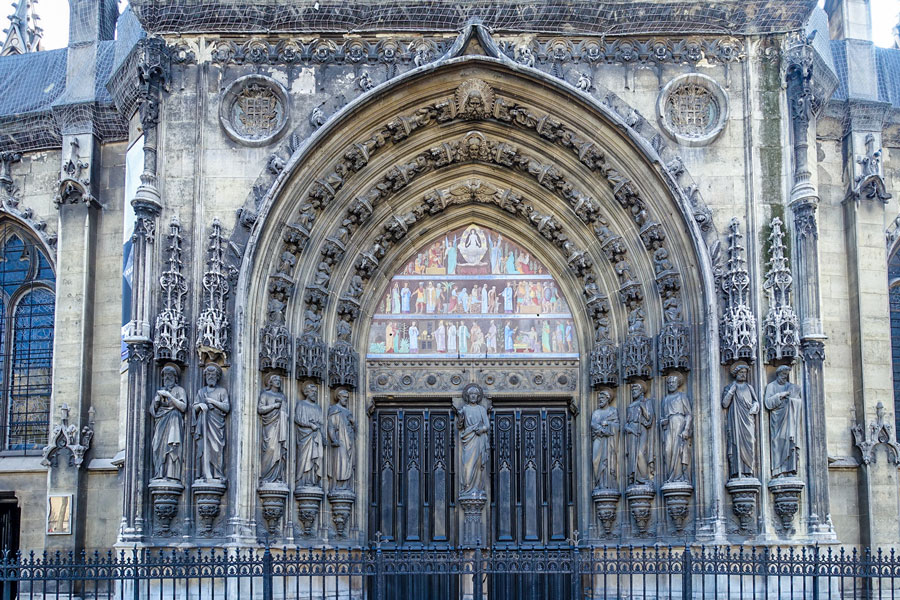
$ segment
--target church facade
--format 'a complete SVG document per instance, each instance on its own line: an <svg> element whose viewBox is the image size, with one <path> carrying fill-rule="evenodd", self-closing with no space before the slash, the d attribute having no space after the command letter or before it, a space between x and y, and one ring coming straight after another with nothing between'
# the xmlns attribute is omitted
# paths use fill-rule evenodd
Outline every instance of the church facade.
<svg viewBox="0 0 900 600"><path fill-rule="evenodd" d="M900 539L895 389L900 349L900 290L896 294L900 163L900 50L873 47L868 3L863 0L718 2L573 3L295 3L134 0L121 16L112 0L72 0L69 48L38 52L22 16L1 56L0 171L3 314L0 476L0 541L11 550L284 546L557 548L579 539L591 544L837 545L896 548Z"/></svg>

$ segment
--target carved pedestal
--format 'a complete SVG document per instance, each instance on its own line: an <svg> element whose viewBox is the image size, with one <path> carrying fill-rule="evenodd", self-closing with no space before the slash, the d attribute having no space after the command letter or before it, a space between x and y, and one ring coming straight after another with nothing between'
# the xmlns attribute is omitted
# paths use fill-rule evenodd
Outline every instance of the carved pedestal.
<svg viewBox="0 0 900 600"><path fill-rule="evenodd" d="M321 503L324 497L324 491L319 487L304 486L295 489L294 495L298 510L298 518L302 527L301 535L305 537L312 537L316 520L320 510Z"/></svg>
<svg viewBox="0 0 900 600"><path fill-rule="evenodd" d="M149 486L155 518L155 535L162 536L172 536L171 523L177 513L180 500L184 487L179 481L168 479L155 479L150 481Z"/></svg>
<svg viewBox="0 0 900 600"><path fill-rule="evenodd" d="M258 488L258 494L262 509L262 515L266 522L269 534L276 535L278 532L279 525L284 512L286 499L289 493L287 486L280 483L267 483Z"/></svg>
<svg viewBox="0 0 900 600"><path fill-rule="evenodd" d="M221 501L226 489L226 482L218 480L209 480L199 479L194 482L193 487L194 501L197 508L198 521L199 525L198 532L199 534L208 536L212 534L215 520L219 513Z"/></svg>
<svg viewBox="0 0 900 600"><path fill-rule="evenodd" d="M596 515L598 520L602 526L604 536L611 536L616 519L617 511L617 506L621 495L618 490L606 489L593 489L592 496L595 505Z"/></svg>
<svg viewBox="0 0 900 600"><path fill-rule="evenodd" d="M670 517L674 526L674 530L679 533L683 531L685 522L689 514L689 509L693 488L689 483L681 481L677 481L664 484L661 489L668 516Z"/></svg>
<svg viewBox="0 0 900 600"><path fill-rule="evenodd" d="M630 511L635 523L635 532L637 536L643 537L649 535L649 527L651 519L651 511L652 501L655 495L653 489L647 485L632 485L627 488L625 494L629 505Z"/></svg>
<svg viewBox="0 0 900 600"><path fill-rule="evenodd" d="M461 496L458 501L463 511L464 517L462 541L463 545L471 546L480 545L483 540L482 537L483 529L482 514L486 501L486 497L482 494L477 495Z"/></svg>
<svg viewBox="0 0 900 600"><path fill-rule="evenodd" d="M737 533L748 535L756 533L756 517L758 500L761 484L757 478L731 478L725 485L732 498L732 509L739 522Z"/></svg>
<svg viewBox="0 0 900 600"><path fill-rule="evenodd" d="M804 487L803 481L794 477L780 477L770 481L767 486L774 499L774 511L779 519L778 525L782 533L789 534L794 533L793 520L798 511L801 493Z"/></svg>
<svg viewBox="0 0 900 600"><path fill-rule="evenodd" d="M346 531L346 527L350 520L352 509L355 499L355 493L351 490L337 490L329 493L328 498L332 512L332 519L335 527L335 531L338 537L344 537Z"/></svg>

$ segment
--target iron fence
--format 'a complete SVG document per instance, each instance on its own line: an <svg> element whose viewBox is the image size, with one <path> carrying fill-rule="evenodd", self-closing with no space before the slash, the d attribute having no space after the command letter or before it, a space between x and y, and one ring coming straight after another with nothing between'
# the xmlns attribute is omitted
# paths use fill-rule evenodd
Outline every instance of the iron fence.
<svg viewBox="0 0 900 600"><path fill-rule="evenodd" d="M900 557L890 553L812 547L770 548L624 546L608 547L575 546L556 549L436 549L338 548L239 550L136 550L87 554L6 555L0 559L0 599L19 599L244 600L365 600L636 599L729 598L776 599L900 599Z"/></svg>

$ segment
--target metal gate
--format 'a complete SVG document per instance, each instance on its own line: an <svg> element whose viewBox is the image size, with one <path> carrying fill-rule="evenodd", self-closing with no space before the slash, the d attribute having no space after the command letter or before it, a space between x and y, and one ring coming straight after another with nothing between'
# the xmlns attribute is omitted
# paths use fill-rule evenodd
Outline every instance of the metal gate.
<svg viewBox="0 0 900 600"><path fill-rule="evenodd" d="M448 402L412 405L408 401L400 405L380 404L371 415L370 497L369 526L373 543L379 543L386 549L451 549L458 543L456 508L456 412ZM490 539L483 545L504 551L568 548L573 509L571 425L569 412L564 405L523 407L524 402L497 402L491 412L491 470ZM568 578L563 574L501 574L486 572L486 581L491 600L543 598L569 599ZM439 600L460 597L460 574L432 574L405 574L386 581L384 598L402 600L424 598Z"/></svg>
<svg viewBox="0 0 900 600"><path fill-rule="evenodd" d="M522 549L549 549L567 547L573 508L571 428L568 410L564 407L507 408L496 404L492 413L492 445L493 451L491 505L493 548L508 550ZM569 598L569 578L559 574L489 574L489 591L491 600L552 598L562 600Z"/></svg>

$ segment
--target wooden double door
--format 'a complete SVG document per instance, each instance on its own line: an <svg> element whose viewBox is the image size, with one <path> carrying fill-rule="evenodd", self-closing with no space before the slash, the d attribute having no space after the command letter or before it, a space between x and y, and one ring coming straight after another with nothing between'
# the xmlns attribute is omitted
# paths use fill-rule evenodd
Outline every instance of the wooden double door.
<svg viewBox="0 0 900 600"><path fill-rule="evenodd" d="M377 404L370 421L371 438L369 531L373 537L380 533L384 548L454 548L460 544L463 517L457 506L458 484L458 439L456 411L449 402L407 402ZM566 546L573 518L572 420L565 404L531 403L524 400L495 401L490 414L489 508L485 530L488 538L480 544L489 550L540 549ZM486 582L490 598L564 598L562 581L546 575L490 576ZM391 586L394 598L458 598L459 577L443 576L401 577Z"/></svg>

